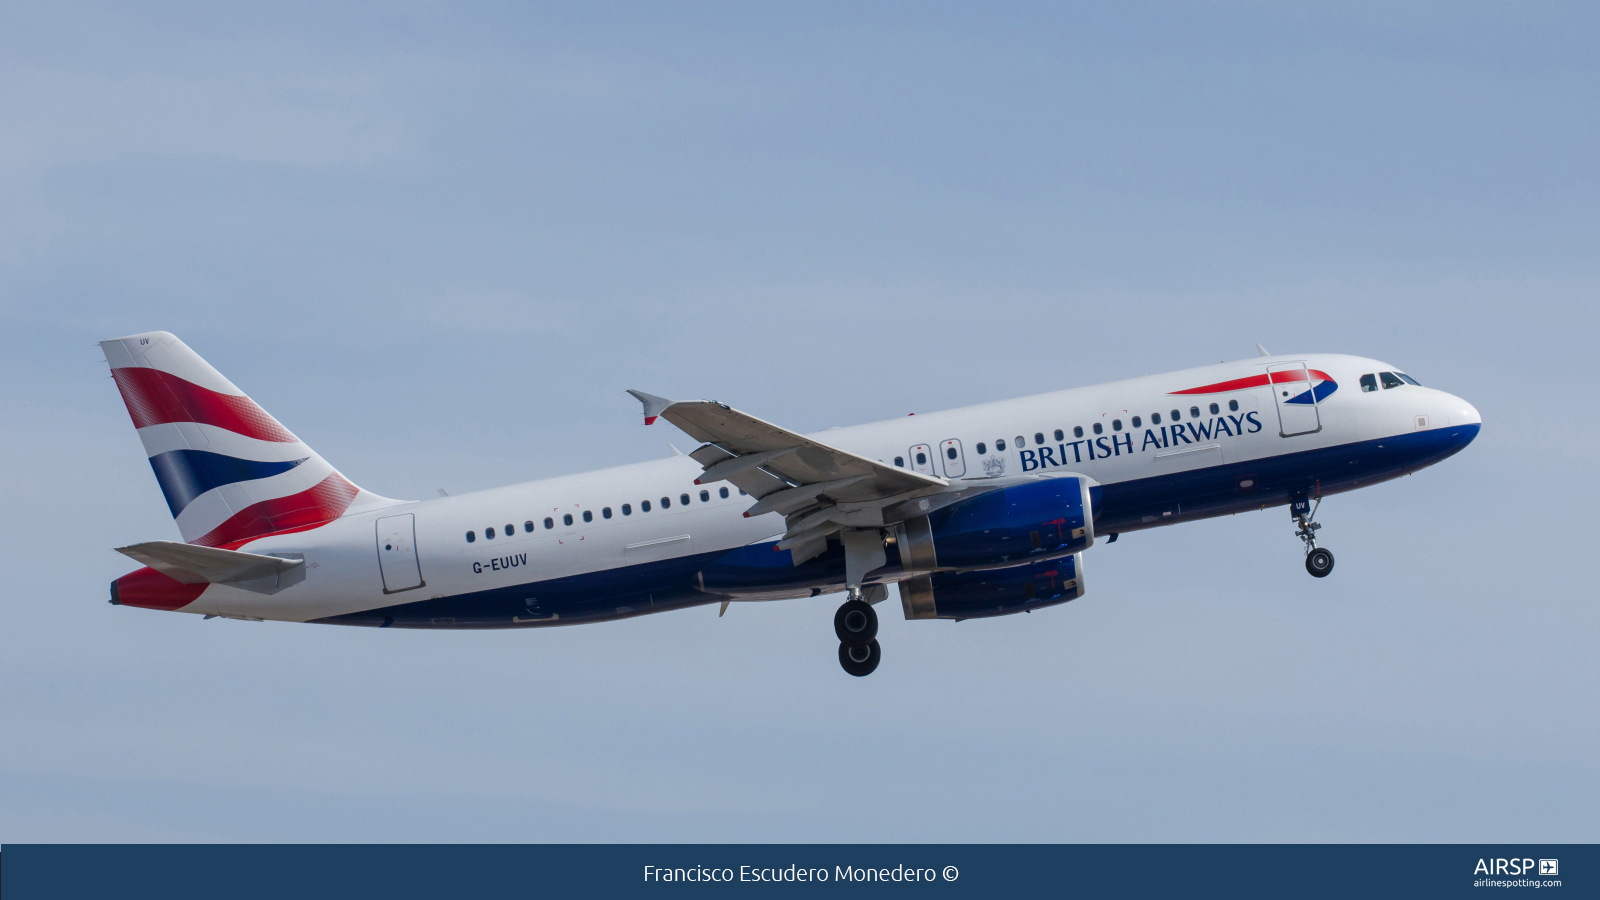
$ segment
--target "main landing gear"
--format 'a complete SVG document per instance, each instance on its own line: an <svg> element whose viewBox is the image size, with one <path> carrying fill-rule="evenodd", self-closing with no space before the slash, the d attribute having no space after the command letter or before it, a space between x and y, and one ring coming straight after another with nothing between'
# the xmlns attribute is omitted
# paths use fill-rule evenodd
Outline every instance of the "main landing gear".
<svg viewBox="0 0 1600 900"><path fill-rule="evenodd" d="M864 589L851 589L849 599L840 606L834 617L834 626L839 642L839 659L841 667L850 675L860 677L871 674L881 662L881 648L877 640L878 618L870 600L882 599L888 592L883 585L873 585Z"/></svg>
<svg viewBox="0 0 1600 900"><path fill-rule="evenodd" d="M1304 542L1306 555L1305 566L1308 573L1315 577L1322 578L1330 574L1334 566L1334 556L1329 550L1317 547L1315 534L1322 526L1314 521L1316 510L1320 505L1320 496L1313 507L1307 498L1295 498L1291 504L1291 515L1298 524L1296 535Z"/></svg>

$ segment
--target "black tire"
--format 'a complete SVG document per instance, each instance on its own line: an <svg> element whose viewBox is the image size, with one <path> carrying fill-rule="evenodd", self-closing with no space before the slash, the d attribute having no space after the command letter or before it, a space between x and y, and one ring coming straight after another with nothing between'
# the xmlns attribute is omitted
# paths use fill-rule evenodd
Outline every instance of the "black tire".
<svg viewBox="0 0 1600 900"><path fill-rule="evenodd" d="M881 660L881 648L879 642L874 639L864 645L854 647L841 643L839 649L839 661L845 672L856 677L863 677L875 671Z"/></svg>
<svg viewBox="0 0 1600 900"><path fill-rule="evenodd" d="M834 621L836 635L842 644L855 647L863 646L874 640L878 631L878 620L872 605L860 600L850 600L841 605L836 613Z"/></svg>
<svg viewBox="0 0 1600 900"><path fill-rule="evenodd" d="M1306 556L1305 566L1309 574L1319 578L1326 577L1334 568L1334 555L1325 548L1317 548Z"/></svg>

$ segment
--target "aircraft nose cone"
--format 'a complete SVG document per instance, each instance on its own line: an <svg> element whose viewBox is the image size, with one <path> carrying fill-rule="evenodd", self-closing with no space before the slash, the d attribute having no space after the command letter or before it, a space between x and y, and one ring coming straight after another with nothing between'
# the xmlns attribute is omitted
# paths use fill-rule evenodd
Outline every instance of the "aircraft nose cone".
<svg viewBox="0 0 1600 900"><path fill-rule="evenodd" d="M1478 410L1471 404L1460 398L1451 396L1450 423L1454 425L1481 425L1481 417Z"/></svg>

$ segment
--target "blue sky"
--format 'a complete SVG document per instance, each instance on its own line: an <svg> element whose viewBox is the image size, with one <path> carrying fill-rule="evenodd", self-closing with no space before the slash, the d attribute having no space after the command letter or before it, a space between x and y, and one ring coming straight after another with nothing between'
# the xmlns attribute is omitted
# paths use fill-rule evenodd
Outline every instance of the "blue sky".
<svg viewBox="0 0 1600 900"><path fill-rule="evenodd" d="M1585 5L1418 4L880 5L465 5L423 3L223 9L207 4L10 6L0 11L0 397L8 425L0 454L0 840L1600 841L1600 662L1591 570L1597 434L1587 383L1600 297L1597 16ZM590 627L532 632L433 634L232 622L107 607L105 584L130 567L111 547L177 535L94 341L156 328L175 332L356 482L391 497L457 492L661 456L678 432L641 426L627 387L675 397L710 396L803 431L1250 356L1252 347L1374 355L1479 406L1484 435L1447 464L1322 506L1336 574L1313 582L1281 509L1138 534L1088 554L1088 596L1039 615L963 623L883 621L884 668L864 681L840 674L828 625L837 598L695 610Z"/></svg>

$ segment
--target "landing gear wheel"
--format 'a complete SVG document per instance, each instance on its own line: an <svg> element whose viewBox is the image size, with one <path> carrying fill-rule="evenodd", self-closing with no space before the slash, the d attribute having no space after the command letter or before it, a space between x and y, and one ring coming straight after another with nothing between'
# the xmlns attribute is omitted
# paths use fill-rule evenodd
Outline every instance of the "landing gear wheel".
<svg viewBox="0 0 1600 900"><path fill-rule="evenodd" d="M851 599L842 604L836 613L834 620L836 634L842 645L853 647L862 647L874 641L878 630L878 621L875 611L871 605L859 599Z"/></svg>
<svg viewBox="0 0 1600 900"><path fill-rule="evenodd" d="M1325 577L1334 569L1334 556L1330 551L1324 548L1316 548L1306 555L1305 568L1312 576L1320 578Z"/></svg>
<svg viewBox="0 0 1600 900"><path fill-rule="evenodd" d="M881 660L881 649L878 641L874 639L863 645L851 646L841 643L839 649L839 661L845 672L853 676L862 677L871 674L878 666Z"/></svg>

